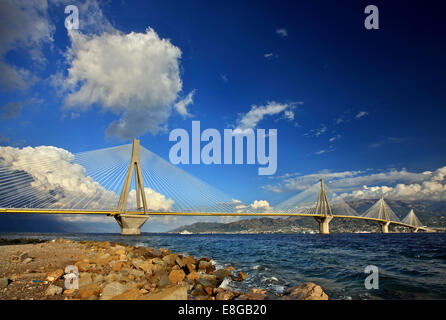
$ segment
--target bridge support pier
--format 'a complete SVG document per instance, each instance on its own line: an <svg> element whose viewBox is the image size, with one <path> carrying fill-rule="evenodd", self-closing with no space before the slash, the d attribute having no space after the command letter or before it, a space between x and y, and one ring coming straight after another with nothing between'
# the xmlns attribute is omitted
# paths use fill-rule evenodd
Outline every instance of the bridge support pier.
<svg viewBox="0 0 446 320"><path fill-rule="evenodd" d="M140 229L147 220L149 218L139 215L124 214L120 214L115 216L116 221L117 221L121 228L121 235L140 235Z"/></svg>
<svg viewBox="0 0 446 320"><path fill-rule="evenodd" d="M386 221L388 222L380 222L381 228L381 232L384 233L389 233L389 229L390 221Z"/></svg>
<svg viewBox="0 0 446 320"><path fill-rule="evenodd" d="M411 228L410 231L414 233L417 233L419 229L420 228Z"/></svg>
<svg viewBox="0 0 446 320"><path fill-rule="evenodd" d="M329 224L333 218L332 216L327 216L325 217L315 217L315 220L318 222L319 226L319 230L320 234L328 234L330 233L329 228Z"/></svg>

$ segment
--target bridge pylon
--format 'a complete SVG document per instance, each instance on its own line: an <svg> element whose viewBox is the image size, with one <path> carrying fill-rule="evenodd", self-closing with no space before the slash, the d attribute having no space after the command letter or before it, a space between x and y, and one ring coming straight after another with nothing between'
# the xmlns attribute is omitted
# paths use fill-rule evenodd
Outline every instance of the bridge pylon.
<svg viewBox="0 0 446 320"><path fill-rule="evenodd" d="M389 215L386 208L385 202L383 197L381 197L380 200L380 205L378 215L378 219L387 220L383 222L379 222L379 223L381 226L381 232L384 233L389 233L389 229L390 221Z"/></svg>
<svg viewBox="0 0 446 320"><path fill-rule="evenodd" d="M319 230L320 234L330 234L329 228L329 224L333 218L333 214L326 195L324 183L324 179L320 179L321 188L316 205L315 214L320 215L315 218L319 225Z"/></svg>
<svg viewBox="0 0 446 320"><path fill-rule="evenodd" d="M141 167L139 153L140 140L136 139L133 139L131 159L124 182L117 208L118 213L114 216L121 228L121 235L140 235L140 229L149 217L137 214L127 214L127 202L130 189L131 181L133 175L133 171L135 171L135 182L137 209L139 210L144 209L144 215L147 215L147 204L141 171Z"/></svg>

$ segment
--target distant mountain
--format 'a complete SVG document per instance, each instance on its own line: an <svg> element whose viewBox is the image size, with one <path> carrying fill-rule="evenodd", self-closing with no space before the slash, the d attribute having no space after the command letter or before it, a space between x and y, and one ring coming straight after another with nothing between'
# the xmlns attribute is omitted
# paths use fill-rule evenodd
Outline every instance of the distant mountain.
<svg viewBox="0 0 446 320"><path fill-rule="evenodd" d="M178 233L185 230L194 233L310 233L317 232L318 228L317 222L311 217L299 217L277 218L262 217L256 218L244 219L229 223L210 223L202 222L184 226L171 230L172 233ZM446 228L446 201L442 202L426 201L407 201L385 200L400 219L404 218L412 208L418 217L424 225L435 228ZM379 228L378 224L373 222L357 220L339 219L334 219L330 224L330 228L331 232L356 232L363 231L378 232ZM374 204L378 199L373 200L359 200L347 202L351 207L361 214ZM393 226L394 230L404 231L404 228Z"/></svg>

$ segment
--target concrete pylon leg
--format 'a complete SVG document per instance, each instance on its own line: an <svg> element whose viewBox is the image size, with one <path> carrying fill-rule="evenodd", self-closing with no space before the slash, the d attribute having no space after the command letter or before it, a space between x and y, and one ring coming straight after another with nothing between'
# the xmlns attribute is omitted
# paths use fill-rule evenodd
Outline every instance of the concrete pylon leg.
<svg viewBox="0 0 446 320"><path fill-rule="evenodd" d="M325 217L315 217L315 220L318 222L319 226L319 230L320 234L328 234L330 233L329 228L329 224L333 217L329 216Z"/></svg>
<svg viewBox="0 0 446 320"><path fill-rule="evenodd" d="M148 217L142 217L139 215L120 214L120 215L115 216L116 221L117 221L121 228L121 235L140 235L140 229L146 221L147 221Z"/></svg>
<svg viewBox="0 0 446 320"><path fill-rule="evenodd" d="M389 228L390 222L382 222L380 223L381 227L381 232L384 233L389 233Z"/></svg>
<svg viewBox="0 0 446 320"><path fill-rule="evenodd" d="M417 228L411 228L411 232L416 233L417 233L419 229Z"/></svg>

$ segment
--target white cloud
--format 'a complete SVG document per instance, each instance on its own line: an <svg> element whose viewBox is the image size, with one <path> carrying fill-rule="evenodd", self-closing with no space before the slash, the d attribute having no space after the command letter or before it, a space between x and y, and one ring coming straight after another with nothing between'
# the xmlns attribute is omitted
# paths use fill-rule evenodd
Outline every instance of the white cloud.
<svg viewBox="0 0 446 320"><path fill-rule="evenodd" d="M289 120L294 120L294 109L297 103L278 103L273 101L268 103L264 106L260 106L252 105L251 109L248 113L240 115L237 123L236 130L240 130L243 131L247 129L251 129L256 127L259 122L262 121L265 116L271 116L283 113L284 117Z"/></svg>
<svg viewBox="0 0 446 320"><path fill-rule="evenodd" d="M48 5L47 0L2 0L0 3L0 84L5 90L20 89L25 89L32 85L37 81L37 77L27 69L13 65L7 64L4 60L5 55L10 51L17 50L31 58L32 62L39 65L44 64L46 60L42 52L43 45L53 42L54 25L49 22L47 9Z"/></svg>
<svg viewBox="0 0 446 320"><path fill-rule="evenodd" d="M255 200L251 205L250 203L250 207L252 210L261 212L271 210L271 207L268 201L264 200Z"/></svg>
<svg viewBox="0 0 446 320"><path fill-rule="evenodd" d="M175 103L174 107L177 112L184 118L187 117L191 117L192 115L188 112L187 107L192 104L193 104L193 98L195 91L196 90L192 90L187 96L176 103Z"/></svg>
<svg viewBox="0 0 446 320"><path fill-rule="evenodd" d="M314 174L298 176L284 177L280 183L265 186L266 190L276 193L297 190L305 190L309 188L320 179L324 179L327 187L333 192L339 194L348 199L364 199L369 198L373 199L383 195L387 198L391 199L408 200L446 200L446 167L442 167L434 171L414 172L410 172L404 169L400 170L391 170L386 172L368 173L370 171L352 171L336 172L324 171Z"/></svg>
<svg viewBox="0 0 446 320"><path fill-rule="evenodd" d="M331 142L333 142L342 138L343 137L339 134L337 134L335 135L328 140Z"/></svg>
<svg viewBox="0 0 446 320"><path fill-rule="evenodd" d="M321 124L321 126L319 128L310 130L310 131L304 134L304 136L311 137L318 137L326 132L327 132L327 128L325 124Z"/></svg>
<svg viewBox="0 0 446 320"><path fill-rule="evenodd" d="M181 55L181 50L166 39L161 39L153 29L148 28L145 33L135 33L123 34L119 32L106 32L99 35L86 35L73 31L69 33L72 45L67 55L69 64L68 75L60 85L70 89L64 103L65 108L76 108L80 110L85 110L96 104L100 104L105 111L109 111L119 115L119 119L111 123L107 129L107 135L118 137L124 140L133 138L149 132L155 134L166 129L166 122L171 114L172 107L182 89L182 81L180 77L179 62ZM184 115L188 101L185 100L177 106L177 110ZM187 98L193 99L190 93Z"/></svg>
<svg viewBox="0 0 446 320"><path fill-rule="evenodd" d="M368 112L362 111L361 111L357 113L355 117L357 119L359 119L368 115Z"/></svg>
<svg viewBox="0 0 446 320"><path fill-rule="evenodd" d="M278 55L273 53L265 53L264 56L264 58L269 59L274 58L278 58Z"/></svg>
<svg viewBox="0 0 446 320"><path fill-rule="evenodd" d="M280 28L276 29L276 34L277 34L282 37L286 37L288 36L288 32L287 29L283 28Z"/></svg>
<svg viewBox="0 0 446 320"><path fill-rule="evenodd" d="M1 198L4 206L8 206L12 203L18 204L18 207L32 203L34 207L75 208L79 209L85 206L91 209L100 208L106 209L116 205L118 198L116 194L107 190L91 178L85 175L85 168L78 164L73 163L74 155L63 149L50 146L40 146L38 147L26 147L21 149L10 147L0 147L0 166L6 169L11 180L8 186L9 194L3 193Z"/></svg>
<svg viewBox="0 0 446 320"><path fill-rule="evenodd" d="M174 204L174 202L171 198L166 198L163 194L159 193L154 190L150 188L145 187L145 193L147 204L148 210L159 211L171 211ZM135 188L129 191L127 203L128 209L135 209L137 205L136 198L136 193Z"/></svg>
<svg viewBox="0 0 446 320"><path fill-rule="evenodd" d="M223 81L223 82L227 83L229 80L226 74L221 74L220 76Z"/></svg>

